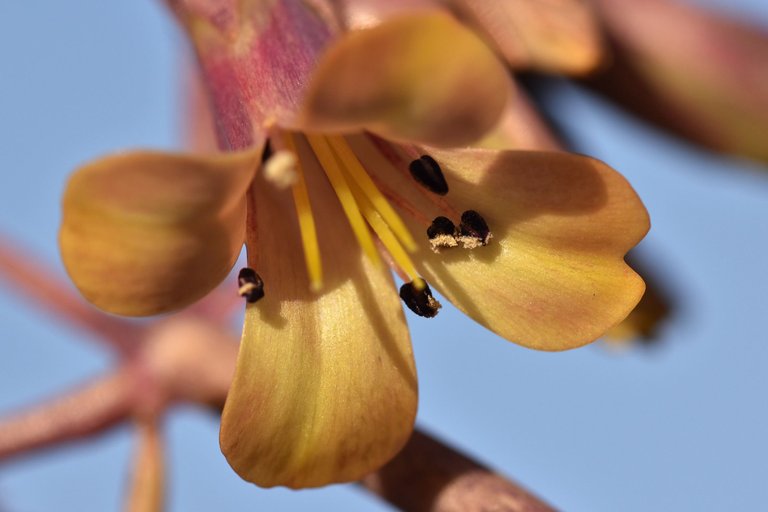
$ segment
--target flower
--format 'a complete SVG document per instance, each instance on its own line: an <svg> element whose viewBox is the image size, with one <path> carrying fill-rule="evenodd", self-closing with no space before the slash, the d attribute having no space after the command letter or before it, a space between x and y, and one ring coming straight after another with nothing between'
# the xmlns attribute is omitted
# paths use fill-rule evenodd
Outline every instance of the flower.
<svg viewBox="0 0 768 512"><path fill-rule="evenodd" d="M236 372L222 417L221 446L229 462L242 477L263 486L309 487L357 479L386 462L403 446L413 427L417 402L416 374L405 318L386 263L406 281L399 294L408 307L422 316L434 316L438 307L429 285L472 317L507 339L541 350L561 350L586 344L623 319L642 296L644 283L622 260L648 229L647 213L630 185L607 165L586 157L557 152L498 151L463 147L493 128L512 90L504 68L474 34L445 13L432 11L397 17L366 29L337 35L326 13L299 0L243 1L176 0L170 3L193 39L211 94L221 146L230 152L210 157L141 152L118 154L83 166L72 177L65 193L60 243L65 267L82 293L97 306L119 314L148 315L180 308L202 297L231 270L245 237L250 269L239 276L240 292L253 302L248 305Z"/></svg>

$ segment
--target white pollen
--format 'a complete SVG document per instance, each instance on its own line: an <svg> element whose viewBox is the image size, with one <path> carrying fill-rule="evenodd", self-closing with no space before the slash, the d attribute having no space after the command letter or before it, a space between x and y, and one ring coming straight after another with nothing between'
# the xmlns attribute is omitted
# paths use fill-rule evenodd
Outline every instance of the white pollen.
<svg viewBox="0 0 768 512"><path fill-rule="evenodd" d="M238 290L238 295L243 296L244 296L257 288L257 286L253 283L248 282L242 285Z"/></svg>
<svg viewBox="0 0 768 512"><path fill-rule="evenodd" d="M458 241L462 243L464 249L474 249L480 247L485 246L489 243L491 238L493 238L493 234L489 232L483 239L471 236L459 236Z"/></svg>
<svg viewBox="0 0 768 512"><path fill-rule="evenodd" d="M266 162L263 168L264 175L266 179L280 189L285 189L295 184L298 176L297 171L297 157L293 152L284 150L279 150L272 155Z"/></svg>
<svg viewBox="0 0 768 512"><path fill-rule="evenodd" d="M440 248L450 248L458 246L458 242L455 236L451 235L441 234L429 240L431 247L432 251L436 253L440 253Z"/></svg>

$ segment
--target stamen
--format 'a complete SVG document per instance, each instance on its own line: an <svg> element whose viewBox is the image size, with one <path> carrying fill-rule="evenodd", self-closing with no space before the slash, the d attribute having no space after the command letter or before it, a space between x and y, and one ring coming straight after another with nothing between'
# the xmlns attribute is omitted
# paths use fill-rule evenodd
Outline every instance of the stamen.
<svg viewBox="0 0 768 512"><path fill-rule="evenodd" d="M285 189L295 184L297 180L297 158L295 152L283 150L279 150L270 156L264 164L263 171L266 179L272 183L280 189Z"/></svg>
<svg viewBox="0 0 768 512"><path fill-rule="evenodd" d="M356 182L351 182L351 189L366 220L372 228L396 264L407 274L410 279L416 279L418 274L414 265L407 253L394 234L391 228L380 213L375 208L371 201L364 193Z"/></svg>
<svg viewBox="0 0 768 512"><path fill-rule="evenodd" d="M438 163L430 155L423 155L409 164L409 169L412 176L418 183L434 193L440 195L446 195L448 192L448 185Z"/></svg>
<svg viewBox="0 0 768 512"><path fill-rule="evenodd" d="M375 266L381 267L382 263L370 233L363 218L353 195L341 169L341 162L323 136L307 134L307 140L315 153L333 188L340 202L352 229L362 249Z"/></svg>
<svg viewBox="0 0 768 512"><path fill-rule="evenodd" d="M411 278L394 260L392 256L386 248L378 237L375 240L375 242L383 260L390 269L393 272L404 282L409 282Z"/></svg>
<svg viewBox="0 0 768 512"><path fill-rule="evenodd" d="M245 298L246 302L250 303L254 303L264 297L264 283L260 276L251 268L247 267L241 269L238 276L238 294Z"/></svg>
<svg viewBox="0 0 768 512"><path fill-rule="evenodd" d="M399 292L401 298L409 309L418 315L427 318L431 318L435 317L442 306L432 295L430 288L422 278L417 278L413 281L402 285Z"/></svg>
<svg viewBox="0 0 768 512"><path fill-rule="evenodd" d="M359 187L379 214L409 252L415 252L417 246L411 234L400 217L394 210L388 201L380 191L361 163L342 136L329 136L327 139L332 149L342 163L348 174Z"/></svg>
<svg viewBox="0 0 768 512"><path fill-rule="evenodd" d="M314 291L318 291L322 285L322 264L317 233L302 165L300 159L296 158L296 180L292 188L292 193L297 213L305 259L305 263L310 283L310 288ZM284 138L287 148L297 155L295 142L290 134L285 134Z"/></svg>
<svg viewBox="0 0 768 512"><path fill-rule="evenodd" d="M493 236L484 218L477 212L473 210L468 210L461 214L461 221L459 229L460 235L458 238L467 249L473 249L477 247L487 245L490 240Z"/></svg>
<svg viewBox="0 0 768 512"><path fill-rule="evenodd" d="M458 242L457 238L458 232L454 223L446 217L442 216L437 216L432 222L427 232L431 247L434 252L438 253L440 248L449 248L458 246Z"/></svg>

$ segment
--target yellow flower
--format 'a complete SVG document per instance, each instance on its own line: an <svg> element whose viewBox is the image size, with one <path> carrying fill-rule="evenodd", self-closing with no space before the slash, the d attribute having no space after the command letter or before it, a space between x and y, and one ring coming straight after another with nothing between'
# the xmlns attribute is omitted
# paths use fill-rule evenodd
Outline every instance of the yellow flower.
<svg viewBox="0 0 768 512"><path fill-rule="evenodd" d="M475 35L442 12L397 17L372 27L338 36L325 14L297 0L179 0L171 3L193 39L210 90L221 145L229 153L204 157L145 152L118 154L83 166L72 177L65 194L60 243L65 267L82 293L97 306L123 315L148 315L178 309L201 298L230 272L245 239L251 269L240 278L241 293L254 302L248 305L236 372L222 417L221 446L229 462L242 477L263 486L307 487L357 479L388 461L403 445L412 431L417 402L417 380L406 323L390 269L406 281L400 293L410 309L425 317L435 316L438 306L429 292L431 286L477 321L511 341L541 350L561 350L589 343L629 313L644 291L643 281L623 262L623 256L648 230L648 215L630 185L607 165L584 156L563 153L499 151L463 148L493 127L509 99L511 87L504 67Z"/></svg>

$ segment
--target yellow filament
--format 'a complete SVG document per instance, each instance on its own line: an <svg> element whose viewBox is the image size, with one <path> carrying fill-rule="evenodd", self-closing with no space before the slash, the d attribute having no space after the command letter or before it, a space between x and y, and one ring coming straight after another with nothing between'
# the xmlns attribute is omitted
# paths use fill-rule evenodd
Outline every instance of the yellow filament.
<svg viewBox="0 0 768 512"><path fill-rule="evenodd" d="M381 216L386 224L397 237L408 252L415 252L417 246L409 231L398 214L394 210L378 188L342 136L328 136L327 140L348 174L367 198L369 202Z"/></svg>
<svg viewBox="0 0 768 512"><path fill-rule="evenodd" d="M356 182L353 182L351 188L354 195L367 222L371 226L394 261L410 278L413 281L418 278L418 274L413 263L405 250L382 215L377 210Z"/></svg>
<svg viewBox="0 0 768 512"><path fill-rule="evenodd" d="M296 171L296 180L292 187L293 198L297 212L305 259L306 266L310 282L310 288L314 291L318 291L322 285L322 265L316 228L311 208L308 191L300 158L297 158ZM285 134L284 138L287 149L298 155L294 139L290 134Z"/></svg>
<svg viewBox="0 0 768 512"><path fill-rule="evenodd" d="M341 169L341 163L323 136L307 134L306 137L317 157L338 197L352 229L362 249L376 267L382 267L381 260L370 233L344 175Z"/></svg>

